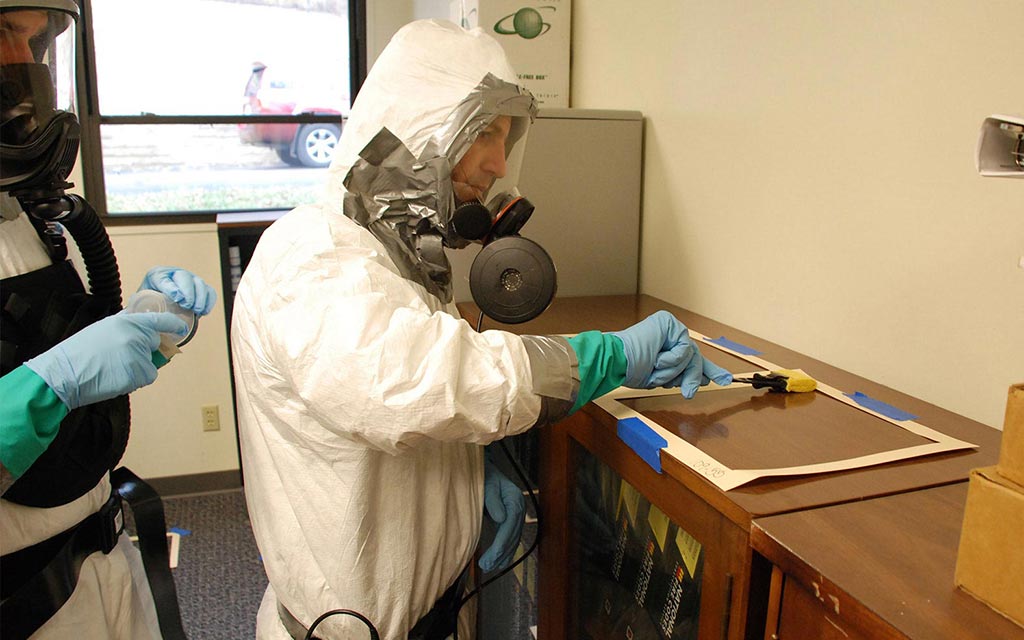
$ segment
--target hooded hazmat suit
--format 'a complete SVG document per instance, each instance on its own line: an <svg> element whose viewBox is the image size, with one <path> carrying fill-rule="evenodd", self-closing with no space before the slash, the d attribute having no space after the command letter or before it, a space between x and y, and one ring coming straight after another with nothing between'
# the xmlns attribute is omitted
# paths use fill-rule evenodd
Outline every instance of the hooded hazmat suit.
<svg viewBox="0 0 1024 640"><path fill-rule="evenodd" d="M564 339L473 331L451 303L451 273L440 246L466 246L451 230L452 196L451 171L482 129L500 115L512 116L509 165L536 109L531 95L515 86L515 75L499 45L486 34L438 21L419 21L400 30L376 62L357 99L336 152L324 202L292 210L265 231L241 281L233 309L232 342L245 490L253 527L270 583L258 616L258 638L289 639L278 613L278 602L305 627L330 608L354 609L372 620L384 638L402 639L469 564L478 541L483 510L484 444L567 414L577 397L576 355ZM316 635L325 638L367 637L364 625L350 617L335 616L318 625Z"/></svg>

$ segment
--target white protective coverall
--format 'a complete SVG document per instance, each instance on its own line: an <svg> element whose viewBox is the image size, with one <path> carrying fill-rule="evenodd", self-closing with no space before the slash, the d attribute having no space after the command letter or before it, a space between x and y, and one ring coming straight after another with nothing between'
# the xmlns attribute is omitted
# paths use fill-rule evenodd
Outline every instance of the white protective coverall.
<svg viewBox="0 0 1024 640"><path fill-rule="evenodd" d="M138 640L161 638L155 609L139 552L123 533L111 553L106 555L98 551L89 556L83 564L76 587L71 597L31 638L35 640ZM79 498L67 504L51 508L33 508L0 499L0 555L10 554L61 533L99 510L111 495L109 476L104 476L98 485ZM15 276L49 266L51 261L35 230L14 199L4 193L0 195L0 278Z"/></svg>
<svg viewBox="0 0 1024 640"><path fill-rule="evenodd" d="M484 444L567 414L579 390L575 357L564 340L491 331L477 333L456 314L443 266L417 264L412 231L418 221L443 235L452 205L450 172L482 127L504 111L502 96L510 97L520 134L533 114L533 97L513 85L516 77L499 45L488 35L439 21L418 21L401 29L374 65L356 101L335 155L325 201L290 211L264 232L234 299L232 339L239 425L247 504L270 583L258 616L257 638L285 640L290 637L279 619L278 602L307 628L319 614L335 608L353 609L372 620L384 638L401 640L470 563L479 538L483 510ZM332 616L314 631L321 638L366 638L365 625L347 616ZM395 140L418 161L403 162L387 143Z"/></svg>

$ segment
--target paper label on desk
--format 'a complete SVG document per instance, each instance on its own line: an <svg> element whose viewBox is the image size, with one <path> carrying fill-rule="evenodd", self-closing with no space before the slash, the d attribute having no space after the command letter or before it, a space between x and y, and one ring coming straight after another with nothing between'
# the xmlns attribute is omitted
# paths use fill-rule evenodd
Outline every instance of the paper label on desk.
<svg viewBox="0 0 1024 640"><path fill-rule="evenodd" d="M699 556L701 549L701 545L696 539L681 528L678 528L675 541L684 563L690 576L694 577Z"/></svg>
<svg viewBox="0 0 1024 640"><path fill-rule="evenodd" d="M616 519L621 512L621 506L625 504L630 524L635 526L641 498L641 494L624 480L621 483L619 504L616 511Z"/></svg>
<svg viewBox="0 0 1024 640"><path fill-rule="evenodd" d="M648 520L652 531L661 551L664 552L670 522L667 516L663 513L655 506L651 505L648 516Z"/></svg>
<svg viewBox="0 0 1024 640"><path fill-rule="evenodd" d="M894 419L891 411L882 407L871 408L815 377L818 383L814 393L822 394L849 406L868 413L897 427L924 438L930 442L862 455L776 468L731 468L649 417L640 413L624 401L634 399L678 394L678 388L641 390L620 387L592 401L616 420L619 429L632 419L639 420L654 434L664 439L666 444L658 450L659 464L663 455L669 456L702 476L723 491L729 491L759 478L803 475L837 472L965 449L977 449L977 445L957 439L918 423L909 415L899 415L900 420ZM766 371L772 371L786 368L756 356L744 355L718 344L691 328L690 337L744 359ZM740 383L723 387L709 385L701 388L698 393L719 393L724 390L742 387Z"/></svg>

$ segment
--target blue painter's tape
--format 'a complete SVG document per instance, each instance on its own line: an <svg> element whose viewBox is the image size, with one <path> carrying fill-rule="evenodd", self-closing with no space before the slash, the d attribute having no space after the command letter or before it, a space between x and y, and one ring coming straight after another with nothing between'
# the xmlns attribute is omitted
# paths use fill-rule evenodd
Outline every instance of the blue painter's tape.
<svg viewBox="0 0 1024 640"><path fill-rule="evenodd" d="M906 412L898 408L868 396L860 392L856 392L852 394L844 394L855 402L864 407L872 410L891 419L899 421L906 420L915 420L918 416Z"/></svg>
<svg viewBox="0 0 1024 640"><path fill-rule="evenodd" d="M167 530L170 532L177 533L181 536L186 536L191 534L191 531L189 530L176 527L171 527Z"/></svg>
<svg viewBox="0 0 1024 640"><path fill-rule="evenodd" d="M723 336L716 339L709 339L708 341L744 355L749 355L754 356L761 355L762 352L752 348L730 340Z"/></svg>
<svg viewBox="0 0 1024 640"><path fill-rule="evenodd" d="M637 417L631 417L618 420L617 433L618 437L659 473L661 473L660 450L668 444L667 440L658 434Z"/></svg>

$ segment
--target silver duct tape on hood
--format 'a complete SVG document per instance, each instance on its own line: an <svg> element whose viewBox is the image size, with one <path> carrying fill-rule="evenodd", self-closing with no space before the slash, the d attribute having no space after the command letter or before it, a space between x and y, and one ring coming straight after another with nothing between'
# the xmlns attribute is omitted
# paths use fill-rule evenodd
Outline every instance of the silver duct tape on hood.
<svg viewBox="0 0 1024 640"><path fill-rule="evenodd" d="M507 173L487 194L488 200L498 202L505 199L501 194L515 192L527 131L537 112L536 101L528 91L488 73L480 82L451 112L448 117L434 132L417 158L395 134L383 127L361 151L345 177L344 214L366 228L385 246L404 277L419 283L445 303L452 300L451 268L443 247L462 248L470 244L453 232L451 220L455 204L452 188L452 170L483 130L498 116L512 116L512 125L506 145Z"/></svg>

